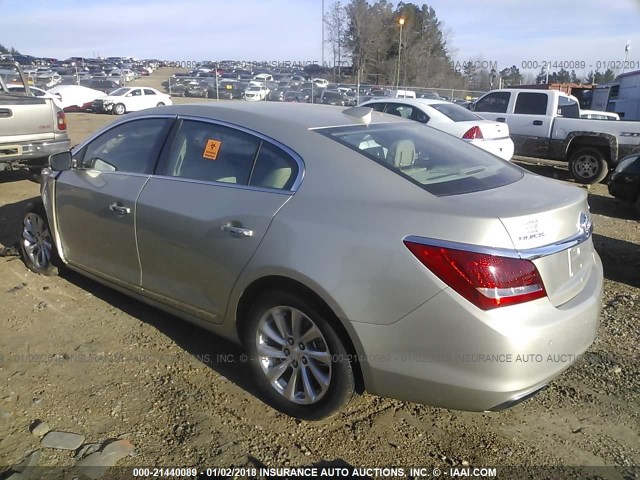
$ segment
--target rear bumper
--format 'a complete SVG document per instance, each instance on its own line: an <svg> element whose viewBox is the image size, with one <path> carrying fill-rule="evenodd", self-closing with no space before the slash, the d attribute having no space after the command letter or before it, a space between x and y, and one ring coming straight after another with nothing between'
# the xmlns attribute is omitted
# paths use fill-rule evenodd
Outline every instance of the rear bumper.
<svg viewBox="0 0 640 480"><path fill-rule="evenodd" d="M510 161L514 154L514 145L513 140L509 137L505 138L492 140L473 140L468 142L491 153L505 160Z"/></svg>
<svg viewBox="0 0 640 480"><path fill-rule="evenodd" d="M404 318L391 325L352 323L364 351L360 359L366 389L373 394L452 409L470 411L498 410L510 407L534 394L580 358L593 342L599 322L603 281L602 263L595 253L595 264L583 290L566 304L555 308L547 298L483 313L449 289L444 290Z"/></svg>
<svg viewBox="0 0 640 480"><path fill-rule="evenodd" d="M18 162L19 163L29 163L34 160L45 159L40 163L44 166L47 162L46 160L51 155L57 153L70 150L70 140L67 138L62 140L8 144L0 144L0 163Z"/></svg>

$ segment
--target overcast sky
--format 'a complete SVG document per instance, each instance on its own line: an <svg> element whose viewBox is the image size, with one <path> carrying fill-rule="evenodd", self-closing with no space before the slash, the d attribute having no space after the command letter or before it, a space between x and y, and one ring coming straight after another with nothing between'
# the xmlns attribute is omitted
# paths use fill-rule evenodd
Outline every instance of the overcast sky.
<svg viewBox="0 0 640 480"><path fill-rule="evenodd" d="M284 61L320 61L322 57L321 34L322 0L107 0L0 0L0 43L31 55L64 58L72 56L128 56L183 61L208 59L217 60L226 59ZM631 69L640 69L640 0L580 0L568 1L546 0L431 0L426 3L434 8L448 35L449 45L457 62L475 58L497 63L498 69L515 65L523 69L524 63L547 60L553 62L584 61L586 70L596 69L599 62L623 61L626 41L632 41L628 59L633 61ZM324 60L330 60L327 46ZM332 0L325 0L325 9L331 4Z"/></svg>

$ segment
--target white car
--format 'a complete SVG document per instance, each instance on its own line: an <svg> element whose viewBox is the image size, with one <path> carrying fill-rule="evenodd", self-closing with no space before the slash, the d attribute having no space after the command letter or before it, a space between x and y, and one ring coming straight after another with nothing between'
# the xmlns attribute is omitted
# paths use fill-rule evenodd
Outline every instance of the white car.
<svg viewBox="0 0 640 480"><path fill-rule="evenodd" d="M272 75L264 73L260 73L262 74L257 74L253 76L253 80L259 82L265 82L269 81L269 82L274 80Z"/></svg>
<svg viewBox="0 0 640 480"><path fill-rule="evenodd" d="M510 136L508 124L486 120L473 112L450 102L439 100L402 98L372 100L362 103L361 106L370 107L377 111L414 120L450 134L481 148L507 161L512 159L514 152L514 144Z"/></svg>
<svg viewBox="0 0 640 480"><path fill-rule="evenodd" d="M171 96L149 87L122 87L112 92L108 95L100 97L94 101L92 107L95 112L110 112L119 115L129 112L137 111L158 106L172 105Z"/></svg>
<svg viewBox="0 0 640 480"><path fill-rule="evenodd" d="M58 108L63 109L63 106L58 97L47 91L37 87L31 86L29 87L31 94L31 96L35 97L46 98L50 98L53 102ZM9 84L7 86L9 93L15 93L24 94L24 87L21 85L15 85Z"/></svg>
<svg viewBox="0 0 640 480"><path fill-rule="evenodd" d="M270 90L263 86L256 85L252 85L247 89L245 91L245 100L250 101L258 101L265 100Z"/></svg>
<svg viewBox="0 0 640 480"><path fill-rule="evenodd" d="M49 93L56 97L65 111L84 111L91 107L94 101L99 98L104 97L104 92L79 85L58 85L49 90Z"/></svg>
<svg viewBox="0 0 640 480"><path fill-rule="evenodd" d="M320 78L313 78L312 82L318 87L323 88L327 88L329 84L328 80Z"/></svg>

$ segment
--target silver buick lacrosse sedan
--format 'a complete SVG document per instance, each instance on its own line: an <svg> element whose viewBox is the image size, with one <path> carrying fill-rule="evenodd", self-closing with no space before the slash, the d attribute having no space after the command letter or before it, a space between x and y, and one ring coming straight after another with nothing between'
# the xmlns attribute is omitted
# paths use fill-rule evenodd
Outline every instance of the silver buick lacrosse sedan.
<svg viewBox="0 0 640 480"><path fill-rule="evenodd" d="M475 146L428 126L361 107L350 108L300 104L222 102L153 108L124 116L70 151L54 155L42 179L42 201L31 205L22 217L20 246L28 268L49 275L63 265L245 346L257 384L273 407L301 419L320 419L336 413L360 391L448 408L472 411L502 410L535 394L575 361L593 342L598 327L603 279L602 265L592 243L592 224L584 189L536 176Z"/></svg>

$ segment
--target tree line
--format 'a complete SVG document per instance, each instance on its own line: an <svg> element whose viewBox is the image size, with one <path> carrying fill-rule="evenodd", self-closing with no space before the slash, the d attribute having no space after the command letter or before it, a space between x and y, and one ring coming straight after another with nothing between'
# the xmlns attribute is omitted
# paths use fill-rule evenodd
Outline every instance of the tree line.
<svg viewBox="0 0 640 480"><path fill-rule="evenodd" d="M0 44L0 54L20 55L20 51L19 53L14 47L6 48L4 45Z"/></svg>
<svg viewBox="0 0 640 480"><path fill-rule="evenodd" d="M334 73L340 77L340 65L351 65L350 71L364 83L391 85L406 85L436 88L479 90L487 90L500 86L511 86L547 82L547 72L543 71L536 75L531 72L521 73L519 68L514 65L500 70L493 68L483 68L484 61L480 58L474 58L461 62L453 62L454 53L449 42L451 33L444 28L434 9L426 4L421 6L411 3L400 2L396 5L386 0L351 0L344 4L339 0L329 6L324 15L325 40L333 57L333 65L337 65ZM575 71L562 70L548 73L549 83L601 83L613 80L616 74L610 69L603 73L591 71L585 78L579 78Z"/></svg>

